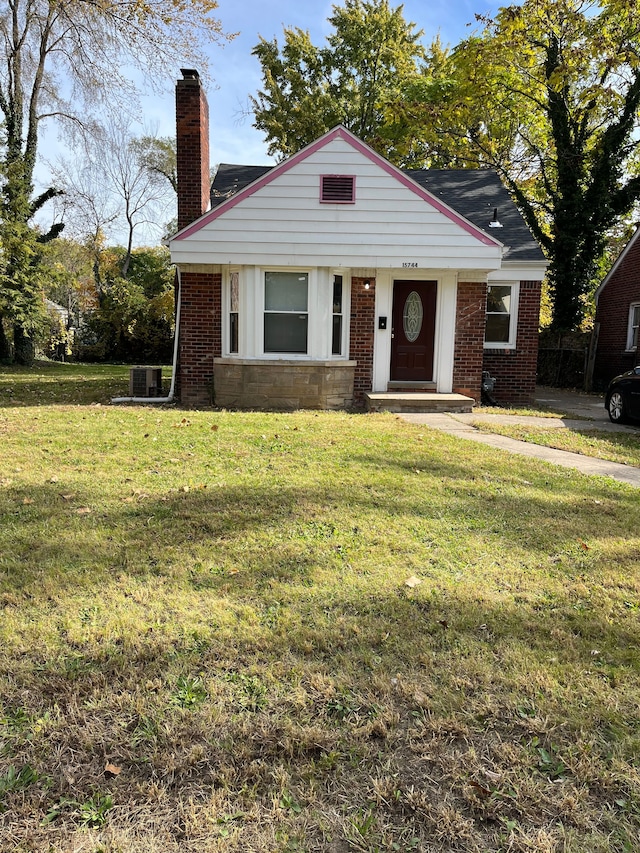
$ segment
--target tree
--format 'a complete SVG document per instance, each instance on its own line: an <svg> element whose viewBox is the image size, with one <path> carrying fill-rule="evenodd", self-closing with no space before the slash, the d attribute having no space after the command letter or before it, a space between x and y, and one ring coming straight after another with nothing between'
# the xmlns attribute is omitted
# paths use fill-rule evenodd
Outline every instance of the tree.
<svg viewBox="0 0 640 853"><path fill-rule="evenodd" d="M174 271L171 265L168 249L164 247L136 249L131 253L127 278L121 275L123 259L128 251L120 247L106 250L103 255L101 276L103 284L99 305L88 323L88 330L89 346L83 349L85 359L164 362L171 360L174 325Z"/></svg>
<svg viewBox="0 0 640 853"><path fill-rule="evenodd" d="M438 89L413 112L413 120L421 126L426 145L448 148L451 163L497 167L533 231L548 256L553 329L569 330L580 324L589 290L610 231L629 213L640 196L640 184L635 161L639 152L640 64L640 10L634 0L527 0L521 5L502 8L494 20L484 19L484 32L462 42L452 51Z"/></svg>
<svg viewBox="0 0 640 853"><path fill-rule="evenodd" d="M2 137L3 217L12 217L18 230L27 224L32 213L33 176L37 155L40 123L47 118L82 124L102 105L118 103L124 112L135 104L135 90L120 69L133 67L143 72L150 86L158 88L166 72L179 64L192 63L206 69L206 59L201 48L211 41L217 42L224 38L219 21L211 16L218 4L213 0L148 0L144 3L134 0L8 0L0 13L0 40L3 53L0 65L0 109L4 122ZM3 250L4 277L12 276L13 290L23 294L19 302L34 304L40 298L33 274L33 255L29 261L19 254L12 258L5 244ZM0 325L6 316L14 326L14 338L31 340L30 322L13 309L13 303L0 295Z"/></svg>
<svg viewBox="0 0 640 853"><path fill-rule="evenodd" d="M281 51L276 39L269 41L262 39L253 51L262 65L263 88L251 102L255 120L254 126L265 133L270 154L283 158L291 155L337 124L342 124L393 160L397 137L393 122L389 120L385 105L398 101L404 85L418 74L426 55L419 41L423 32L415 30L415 24L404 21L402 5L392 10L387 0L346 0L344 7L333 6L333 15L328 19L333 28L325 47L319 48L312 44L308 33L298 28L284 28L284 45Z"/></svg>
<svg viewBox="0 0 640 853"><path fill-rule="evenodd" d="M168 181L176 195L178 191L177 180L177 168L176 139L171 137L158 137L151 135L145 135L133 143L138 155L140 163L145 166L148 171L164 178Z"/></svg>

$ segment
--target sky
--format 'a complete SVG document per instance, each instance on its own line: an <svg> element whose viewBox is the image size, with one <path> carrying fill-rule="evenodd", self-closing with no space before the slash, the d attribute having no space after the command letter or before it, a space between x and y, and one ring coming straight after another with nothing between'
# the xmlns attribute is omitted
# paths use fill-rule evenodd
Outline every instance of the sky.
<svg viewBox="0 0 640 853"><path fill-rule="evenodd" d="M219 5L216 13L226 32L238 32L237 38L223 47L213 47L209 52L212 76L215 84L207 86L210 115L211 166L222 162L260 165L272 162L262 134L252 127L252 115L247 115L249 95L256 93L261 85L260 63L250 54L261 36L268 40L276 38L281 45L284 27L298 27L309 32L313 44L322 46L331 28L327 21L334 5L342 5L338 0L335 4L327 0L218 0ZM424 31L424 40L427 45L439 34L444 44L454 45L467 36L476 28L475 14L495 13L501 4L487 0L404 0L404 18ZM164 98L145 99L148 121L158 126L159 135L174 135L173 88ZM390 0L393 8L401 3Z"/></svg>

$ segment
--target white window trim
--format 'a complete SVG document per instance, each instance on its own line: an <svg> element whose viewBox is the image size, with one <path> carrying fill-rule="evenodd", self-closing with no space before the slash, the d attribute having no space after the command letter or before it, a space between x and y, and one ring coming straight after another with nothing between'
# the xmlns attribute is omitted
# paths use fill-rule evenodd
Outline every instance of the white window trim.
<svg viewBox="0 0 640 853"><path fill-rule="evenodd" d="M509 331L509 338L507 342L484 342L484 349L493 350L515 349L517 341L518 313L519 299L519 282L507 281L490 281L487 287L496 286L511 286L511 307ZM485 317L487 312L485 310Z"/></svg>
<svg viewBox="0 0 640 853"><path fill-rule="evenodd" d="M231 266L224 269L222 300L222 353L224 358L244 360L273 360L339 362L348 359L350 335L351 270L337 267L333 268L293 267L271 264L267 266ZM288 272L308 275L308 326L307 353L264 352L265 272ZM338 355L332 353L333 299L333 275L343 275L342 352ZM230 335L229 326L231 273L239 272L239 352L230 353Z"/></svg>
<svg viewBox="0 0 640 853"><path fill-rule="evenodd" d="M246 301L245 299L246 285L244 272L242 266L230 266L223 271L222 282L222 292L221 309L222 313L221 346L223 357L239 358L242 350L243 340L247 337L243 325L243 307ZM231 277L234 273L238 275L238 332L239 352L230 353L230 324L231 302Z"/></svg>
<svg viewBox="0 0 640 853"><path fill-rule="evenodd" d="M309 359L315 343L315 331L313 327L313 320L315 304L317 300L315 276L315 270L288 268L281 269L273 266L262 268L261 283L262 296L260 313L261 339L260 347L261 355L266 359L299 359ZM267 313L281 313L295 315L305 314L307 318L307 349L306 353L294 352L265 351L264 331L265 323L265 317ZM283 273L307 277L307 304L306 311L267 312L265 306L265 294L266 274L271 273Z"/></svg>
<svg viewBox="0 0 640 853"><path fill-rule="evenodd" d="M631 302L629 306L628 321L627 331L626 350L628 352L638 352L638 343L633 346L633 322L634 314L636 310L640 311L640 302ZM640 337L640 329L637 334L637 341Z"/></svg>

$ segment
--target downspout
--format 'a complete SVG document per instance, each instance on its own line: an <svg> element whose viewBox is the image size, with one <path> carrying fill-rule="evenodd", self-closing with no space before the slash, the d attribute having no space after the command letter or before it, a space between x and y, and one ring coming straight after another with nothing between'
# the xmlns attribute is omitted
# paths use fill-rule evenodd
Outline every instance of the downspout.
<svg viewBox="0 0 640 853"><path fill-rule="evenodd" d="M181 279L180 268L176 267L178 290L177 296L176 317L172 370L172 376L168 396L164 397L118 397L110 399L112 404L126 403L155 404L165 404L174 402L177 368L181 307Z"/></svg>

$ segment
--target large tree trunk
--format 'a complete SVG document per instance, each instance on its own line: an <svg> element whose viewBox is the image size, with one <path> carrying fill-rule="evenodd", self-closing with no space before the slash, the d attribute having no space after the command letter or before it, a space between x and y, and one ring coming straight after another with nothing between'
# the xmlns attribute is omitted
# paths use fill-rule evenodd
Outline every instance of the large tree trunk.
<svg viewBox="0 0 640 853"><path fill-rule="evenodd" d="M26 334L21 325L14 324L14 359L17 364L28 367L32 366L35 360L35 343L33 339Z"/></svg>
<svg viewBox="0 0 640 853"><path fill-rule="evenodd" d="M3 319L0 315L0 363L10 363L12 360L12 352L10 343L6 333Z"/></svg>

